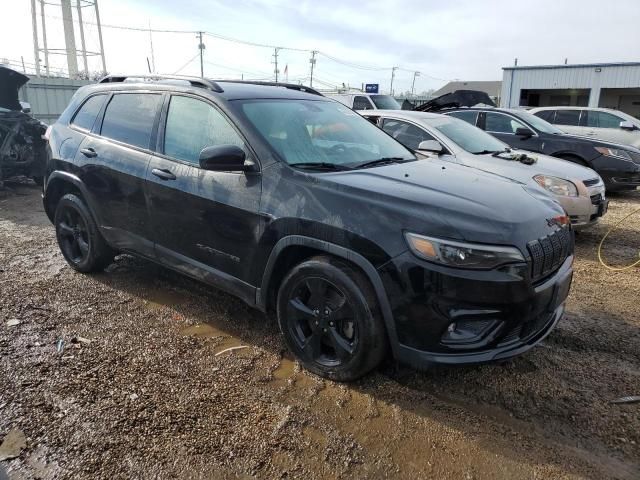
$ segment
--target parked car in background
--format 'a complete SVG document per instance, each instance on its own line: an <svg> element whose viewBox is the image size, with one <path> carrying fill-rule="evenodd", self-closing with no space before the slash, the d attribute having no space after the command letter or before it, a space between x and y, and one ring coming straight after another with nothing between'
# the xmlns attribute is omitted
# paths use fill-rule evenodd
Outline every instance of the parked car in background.
<svg viewBox="0 0 640 480"><path fill-rule="evenodd" d="M397 360L422 368L431 363L458 364L498 361L521 354L540 342L560 320L571 284L574 245L573 232L564 210L548 194L504 177L444 161L421 158L350 109L300 85L274 85L173 77L108 77L98 84L81 88L50 131L48 165L43 199L45 211L55 227L58 244L69 266L81 272L102 270L120 250L136 254L232 293L257 309L275 312L286 344L307 369L334 380L352 380L377 367L389 348Z"/></svg>
<svg viewBox="0 0 640 480"><path fill-rule="evenodd" d="M467 108L442 110L440 113L461 119L486 131L514 148L531 151L568 160L591 168L597 172L603 180L608 191L635 190L640 184L640 150L630 146L626 146L580 136L568 134L538 117L520 109L509 109L489 107L472 107Z"/></svg>
<svg viewBox="0 0 640 480"><path fill-rule="evenodd" d="M363 110L392 109L394 110L401 109L401 105L397 102L393 96L381 94L359 93L350 93L346 94L326 94L327 97L336 100L354 110Z"/></svg>
<svg viewBox="0 0 640 480"><path fill-rule="evenodd" d="M634 146L640 149L640 120L623 112L617 110L601 108L569 107L541 107L529 110L529 112L558 127L565 132L594 138L605 141Z"/></svg>
<svg viewBox="0 0 640 480"><path fill-rule="evenodd" d="M28 77L11 69L0 66L0 182L4 179L15 176L22 175L32 178L36 183L41 184L43 179L46 156L46 143L43 139L47 126L30 115L25 109L30 109L29 104L24 104L18 100L18 89L29 81Z"/></svg>
<svg viewBox="0 0 640 480"><path fill-rule="evenodd" d="M412 111L362 111L360 113L408 148L448 161L476 168L511 178L534 187L540 187L552 195L565 209L575 228L582 228L593 224L606 212L608 203L605 197L605 186L598 174L592 169L559 159L540 154L533 155L524 151L512 149L506 144L483 131L461 120L443 115Z"/></svg>

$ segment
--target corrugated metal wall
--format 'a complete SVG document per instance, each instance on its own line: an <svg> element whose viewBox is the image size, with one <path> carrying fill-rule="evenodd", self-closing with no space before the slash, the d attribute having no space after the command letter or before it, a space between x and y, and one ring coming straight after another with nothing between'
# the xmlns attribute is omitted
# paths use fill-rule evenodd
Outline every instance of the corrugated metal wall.
<svg viewBox="0 0 640 480"><path fill-rule="evenodd" d="M75 80L64 78L55 78L30 76L30 80L24 87L20 89L19 96L20 100L31 104L31 112L34 117L48 124L54 123L64 110L77 89L92 82L84 80Z"/></svg>
<svg viewBox="0 0 640 480"><path fill-rule="evenodd" d="M597 97L599 97L599 90L603 88L640 88L640 65L599 65L577 66L567 65L567 66L528 68L524 67L504 69L503 74L501 107L514 107L519 105L520 91L524 89L591 89L594 102L590 101L590 106L597 106ZM593 95L597 91L597 95Z"/></svg>

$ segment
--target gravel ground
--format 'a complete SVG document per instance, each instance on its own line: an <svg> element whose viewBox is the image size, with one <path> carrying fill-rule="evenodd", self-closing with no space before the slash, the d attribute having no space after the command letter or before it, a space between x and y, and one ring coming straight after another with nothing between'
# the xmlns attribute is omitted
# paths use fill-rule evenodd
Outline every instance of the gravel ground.
<svg viewBox="0 0 640 480"><path fill-rule="evenodd" d="M443 478L447 479L640 478L640 404L611 404L615 398L640 394L640 267L613 273L598 263L597 246L604 234L616 222L640 207L640 192L613 196L609 213L598 227L578 235L574 282L566 317L541 346L506 364L459 368L436 368L421 374L389 364L361 381L346 386L305 374L288 356L275 322L230 296L139 259L122 255L106 272L94 275L79 275L66 266L55 243L54 232L44 214L37 187L27 182L7 182L0 194L0 442L12 431L25 434L26 444L17 457L0 463L0 479L5 469L12 479L47 478ZM605 259L615 265L633 262L640 247L640 213L630 218L608 238L603 250Z"/></svg>

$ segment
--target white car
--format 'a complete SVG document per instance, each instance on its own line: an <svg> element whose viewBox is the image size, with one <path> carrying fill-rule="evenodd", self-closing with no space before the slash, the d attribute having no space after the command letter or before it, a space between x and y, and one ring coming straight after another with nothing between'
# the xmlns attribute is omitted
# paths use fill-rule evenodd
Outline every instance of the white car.
<svg viewBox="0 0 640 480"><path fill-rule="evenodd" d="M564 160L535 153L512 149L506 144L480 129L454 117L425 112L378 110L358 112L410 149L429 156L497 174L536 188L542 188L564 207L574 228L580 229L594 224L607 210L608 202L605 196L605 186L600 176L592 169Z"/></svg>
<svg viewBox="0 0 640 480"><path fill-rule="evenodd" d="M585 136L625 145L630 145L640 149L640 120L623 112L617 110L602 108L570 107L542 107L529 110L529 112L555 125L562 130L568 133Z"/></svg>

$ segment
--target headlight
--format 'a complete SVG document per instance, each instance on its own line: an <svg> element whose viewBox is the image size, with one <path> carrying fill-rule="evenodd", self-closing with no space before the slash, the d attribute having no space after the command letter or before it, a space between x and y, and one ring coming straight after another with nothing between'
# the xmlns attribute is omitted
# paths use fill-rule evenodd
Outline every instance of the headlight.
<svg viewBox="0 0 640 480"><path fill-rule="evenodd" d="M474 269L491 269L507 263L524 262L524 258L520 251L514 247L497 246L477 244L439 239L411 233L405 233L406 240L412 252L420 258L447 266Z"/></svg>
<svg viewBox="0 0 640 480"><path fill-rule="evenodd" d="M577 187L571 182L557 177L542 175L538 175L533 177L538 184L548 191L556 195L563 196L577 197L578 195Z"/></svg>
<svg viewBox="0 0 640 480"><path fill-rule="evenodd" d="M604 156L611 157L620 158L626 160L632 161L632 159L628 152L624 150L605 147L594 147L598 152Z"/></svg>

